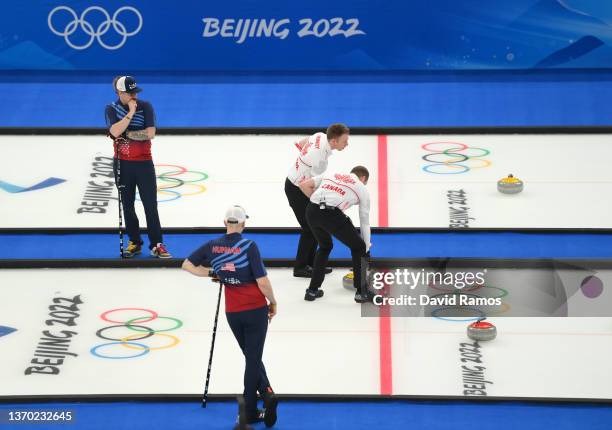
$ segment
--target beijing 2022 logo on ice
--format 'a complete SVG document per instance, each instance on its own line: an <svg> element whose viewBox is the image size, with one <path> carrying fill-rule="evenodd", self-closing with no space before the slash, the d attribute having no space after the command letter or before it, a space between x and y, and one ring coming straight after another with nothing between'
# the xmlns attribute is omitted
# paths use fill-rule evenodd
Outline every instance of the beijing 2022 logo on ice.
<svg viewBox="0 0 612 430"><path fill-rule="evenodd" d="M64 38L67 45L76 50L83 50L89 48L96 40L102 48L109 50L117 50L125 44L128 38L137 34L143 26L143 19L141 13L132 6L124 6L116 10L112 16L103 8L99 6L91 6L85 9L79 16L75 10L67 6L58 6L51 10L48 16L48 27L56 35Z"/></svg>

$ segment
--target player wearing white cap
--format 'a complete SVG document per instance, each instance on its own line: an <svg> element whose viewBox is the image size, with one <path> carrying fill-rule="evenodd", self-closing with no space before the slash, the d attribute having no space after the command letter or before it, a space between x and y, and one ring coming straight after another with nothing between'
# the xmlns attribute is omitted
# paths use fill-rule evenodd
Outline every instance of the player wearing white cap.
<svg viewBox="0 0 612 430"><path fill-rule="evenodd" d="M306 291L305 300L312 301L323 296L323 292L320 288L325 278L324 269L333 246L332 235L350 248L354 275L354 286L356 290L355 301L362 303L370 300L370 295L367 291L366 280L363 272L365 260L369 251L371 234L369 221L370 201L369 193L366 187L369 177L369 171L364 166L355 166L348 175L340 173L320 175L302 182L299 187L310 200L306 210L306 218L319 246L315 256L313 273L309 287ZM359 205L359 212L361 237L349 217L345 215L344 211L354 205Z"/></svg>
<svg viewBox="0 0 612 430"><path fill-rule="evenodd" d="M334 150L342 151L348 144L350 130L346 125L338 123L329 126L325 133L316 133L309 137L300 140L294 143L300 152L291 167L285 182L285 194L301 228L300 236L294 268L294 276L301 277L311 277L317 246L317 242L306 220L305 213L309 200L299 189L300 183L317 175L324 173L328 165L328 159ZM326 274L332 269L325 269Z"/></svg>
<svg viewBox="0 0 612 430"><path fill-rule="evenodd" d="M225 310L228 323L245 357L244 390L246 421L252 423L264 421L267 427L273 426L277 418L277 399L270 385L262 359L268 323L276 314L277 303L256 243L249 239L243 238L241 234L245 226L245 222L248 217L241 206L232 206L227 210L224 222L228 233L204 244L183 261L182 268L197 276L209 276L210 266L225 288ZM263 397L265 410L257 409L257 392Z"/></svg>

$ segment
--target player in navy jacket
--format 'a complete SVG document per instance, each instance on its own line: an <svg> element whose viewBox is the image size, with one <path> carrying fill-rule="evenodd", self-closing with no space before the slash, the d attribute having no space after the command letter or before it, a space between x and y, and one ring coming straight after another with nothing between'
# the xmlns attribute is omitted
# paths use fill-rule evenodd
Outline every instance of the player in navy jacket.
<svg viewBox="0 0 612 430"><path fill-rule="evenodd" d="M245 357L244 392L246 415L247 422L252 423L264 421L268 428L276 423L276 411L277 401L268 379L262 358L268 323L276 314L277 303L257 246L252 240L243 238L241 234L244 228L247 215L241 206L233 206L227 210L224 222L227 228L227 233L221 237L207 242L191 254L183 263L182 268L197 276L208 276L211 269L225 287L225 304L226 316L231 329ZM264 401L264 410L257 410L257 395L258 391Z"/></svg>
<svg viewBox="0 0 612 430"><path fill-rule="evenodd" d="M156 175L151 153L151 141L155 136L156 131L155 116L151 103L138 99L137 95L141 90L132 76L120 76L113 79L113 87L118 97L116 101L106 106L105 115L109 136L114 140L114 163L115 179L120 181L123 211L124 211L129 244L122 257L131 258L141 253L143 243L140 233L139 222L135 208L136 190L138 190L145 212L151 255L160 258L172 258L163 242L162 230L158 211Z"/></svg>

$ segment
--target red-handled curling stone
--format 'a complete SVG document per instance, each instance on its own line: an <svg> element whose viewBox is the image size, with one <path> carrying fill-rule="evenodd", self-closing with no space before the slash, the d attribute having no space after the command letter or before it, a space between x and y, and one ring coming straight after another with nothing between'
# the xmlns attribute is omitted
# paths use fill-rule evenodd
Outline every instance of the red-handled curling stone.
<svg viewBox="0 0 612 430"><path fill-rule="evenodd" d="M493 324L488 322L481 319L469 325L467 329L467 334L470 339L477 341L487 341L495 339L497 334L497 329Z"/></svg>

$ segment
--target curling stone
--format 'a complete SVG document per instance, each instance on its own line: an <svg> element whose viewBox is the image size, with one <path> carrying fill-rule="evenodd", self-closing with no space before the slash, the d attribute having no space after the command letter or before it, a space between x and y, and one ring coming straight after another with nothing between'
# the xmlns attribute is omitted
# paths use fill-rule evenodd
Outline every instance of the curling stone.
<svg viewBox="0 0 612 430"><path fill-rule="evenodd" d="M354 275L353 271L351 271L343 277L343 287L349 290L354 291L354 285L353 281L354 279Z"/></svg>
<svg viewBox="0 0 612 430"><path fill-rule="evenodd" d="M517 194L523 191L524 185L523 181L515 177L511 173L505 178L500 179L497 183L497 187L498 191L504 194Z"/></svg>
<svg viewBox="0 0 612 430"><path fill-rule="evenodd" d="M352 270L344 276L342 280L343 287L348 290L355 291L354 284L354 274ZM368 290L373 291L372 284L373 286L373 273L375 273L371 270L367 270L367 280Z"/></svg>
<svg viewBox="0 0 612 430"><path fill-rule="evenodd" d="M497 332L496 327L492 324L481 319L469 325L467 329L467 334L470 339L477 341L487 341L495 339Z"/></svg>

